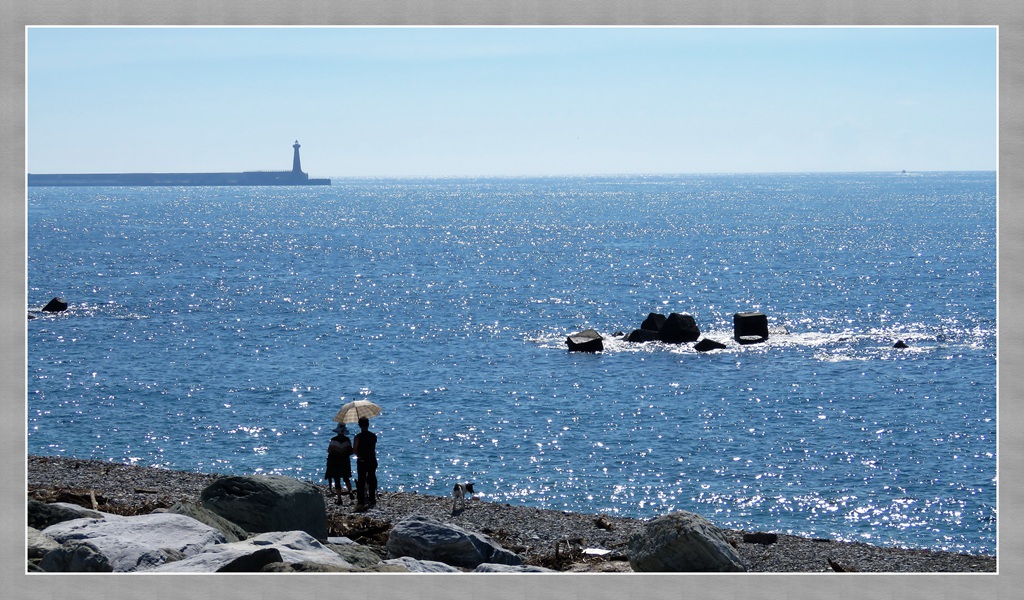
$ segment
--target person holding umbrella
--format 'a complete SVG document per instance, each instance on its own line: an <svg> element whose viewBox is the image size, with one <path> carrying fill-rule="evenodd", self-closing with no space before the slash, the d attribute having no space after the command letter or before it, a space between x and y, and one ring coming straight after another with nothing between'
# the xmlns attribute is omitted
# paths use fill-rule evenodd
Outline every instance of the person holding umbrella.
<svg viewBox="0 0 1024 600"><path fill-rule="evenodd" d="M333 420L339 423L358 423L361 429L360 433L353 437L353 451L357 458L357 503L360 508L372 507L376 504L377 481L376 477L377 459L375 449L378 436L369 431L369 418L377 416L382 412L382 407L368 400L360 399L343 404Z"/></svg>
<svg viewBox="0 0 1024 600"><path fill-rule="evenodd" d="M345 423L339 423L334 430L337 434L329 442L326 470L324 478L328 480L328 487L333 482L336 498L336 504L342 504L342 496L340 482L344 480L348 496L351 498L352 493L351 478L351 456L353 452L352 444L347 436L348 432Z"/></svg>
<svg viewBox="0 0 1024 600"><path fill-rule="evenodd" d="M376 503L377 481L376 475L377 463L376 450L377 436L369 430L369 419L365 417L359 417L358 422L361 431L354 436L353 450L357 458L357 502L359 506L373 508Z"/></svg>

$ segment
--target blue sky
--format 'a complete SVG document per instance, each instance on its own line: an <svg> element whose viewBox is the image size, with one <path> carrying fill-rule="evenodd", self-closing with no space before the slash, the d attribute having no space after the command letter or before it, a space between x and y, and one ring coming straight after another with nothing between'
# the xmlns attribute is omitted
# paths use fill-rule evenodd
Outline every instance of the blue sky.
<svg viewBox="0 0 1024 600"><path fill-rule="evenodd" d="M564 175L589 174L860 171L993 170L997 167L997 30L993 28L694 28L683 27L535 28L46 28L29 28L27 35L27 165L33 173L290 170L293 141L302 143L303 170L316 177Z"/></svg>

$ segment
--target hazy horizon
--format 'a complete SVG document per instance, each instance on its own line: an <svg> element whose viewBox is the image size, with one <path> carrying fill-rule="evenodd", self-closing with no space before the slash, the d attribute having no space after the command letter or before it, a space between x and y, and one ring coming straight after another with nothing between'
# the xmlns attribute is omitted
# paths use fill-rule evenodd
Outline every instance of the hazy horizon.
<svg viewBox="0 0 1024 600"><path fill-rule="evenodd" d="M26 160L29 173L156 173L290 170L294 140L301 144L302 170L317 178L431 178L796 173L996 171L998 166L998 30L994 27L29 27L26 34Z"/></svg>

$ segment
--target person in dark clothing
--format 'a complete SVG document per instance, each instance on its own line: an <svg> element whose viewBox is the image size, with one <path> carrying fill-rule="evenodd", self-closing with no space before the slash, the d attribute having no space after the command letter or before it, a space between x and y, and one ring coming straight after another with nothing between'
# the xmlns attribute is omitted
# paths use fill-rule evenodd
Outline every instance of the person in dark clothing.
<svg viewBox="0 0 1024 600"><path fill-rule="evenodd" d="M377 482L376 474L377 464L376 447L377 435L369 431L369 419L363 416L358 422L361 431L354 436L353 448L357 459L357 502L359 506L372 508L376 505Z"/></svg>
<svg viewBox="0 0 1024 600"><path fill-rule="evenodd" d="M333 430L338 434L332 438L329 444L326 469L324 478L328 480L328 486L333 482L336 495L336 504L342 504L341 479L345 482L347 496L351 497L352 491L351 480L351 456L353 452L352 444L347 436L348 432L346 425L342 423Z"/></svg>

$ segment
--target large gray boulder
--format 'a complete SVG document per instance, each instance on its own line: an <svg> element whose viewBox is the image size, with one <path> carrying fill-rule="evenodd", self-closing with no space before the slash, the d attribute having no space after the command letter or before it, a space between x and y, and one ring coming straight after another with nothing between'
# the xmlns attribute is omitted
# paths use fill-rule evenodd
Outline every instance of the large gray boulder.
<svg viewBox="0 0 1024 600"><path fill-rule="evenodd" d="M446 523L424 516L416 515L405 519L394 526L387 541L388 559L410 557L420 560L441 562L453 566L473 569L484 563L493 563L511 565L522 565L522 559L516 554L506 550L487 536L466 530L452 524Z"/></svg>
<svg viewBox="0 0 1024 600"><path fill-rule="evenodd" d="M201 505L251 533L260 533L280 531L303 531L319 540L326 540L328 536L327 515L323 497L319 489L312 483L285 476L236 476L219 478L201 492Z"/></svg>
<svg viewBox="0 0 1024 600"><path fill-rule="evenodd" d="M52 525L65 521L82 518L102 518L102 513L73 504L60 502L54 503L46 503L33 499L29 499L27 509L28 525L37 529L42 530Z"/></svg>
<svg viewBox="0 0 1024 600"><path fill-rule="evenodd" d="M639 572L725 572L746 571L746 566L734 548L730 545L723 532L701 516L690 512L680 511L660 517L649 522L629 540L629 561L633 570Z"/></svg>
<svg viewBox="0 0 1024 600"><path fill-rule="evenodd" d="M358 568L344 567L307 562L287 563L271 563L261 569L262 573L410 573L409 569L399 564L387 564L380 562L365 568Z"/></svg>
<svg viewBox="0 0 1024 600"><path fill-rule="evenodd" d="M221 532L228 543L238 542L248 538L249 534L239 526L208 509L190 502L178 502L162 512L164 512L188 516L214 528Z"/></svg>
<svg viewBox="0 0 1024 600"><path fill-rule="evenodd" d="M59 548L60 544L34 527L29 526L27 529L27 555L29 559L37 558L41 558L51 551Z"/></svg>
<svg viewBox="0 0 1024 600"><path fill-rule="evenodd" d="M532 565L508 565L489 563L484 563L475 568L473 572L478 573L557 573L557 571L543 567Z"/></svg>
<svg viewBox="0 0 1024 600"><path fill-rule="evenodd" d="M368 568L381 562L381 557L377 555L374 551L364 546L353 543L341 544L327 543L325 546L335 552L344 560L357 568Z"/></svg>
<svg viewBox="0 0 1024 600"><path fill-rule="evenodd" d="M279 549L272 547L257 549L251 553L240 556L217 568L215 572L222 573L250 573L259 572L266 566L271 564L284 562Z"/></svg>
<svg viewBox="0 0 1024 600"><path fill-rule="evenodd" d="M128 517L109 514L104 514L102 519L79 519L58 523L47 528L41 532L63 545L73 541L86 542L104 556L114 572L132 572L150 569L169 561L198 553L207 546L226 542L224 536L215 529L186 516L166 513L154 513Z"/></svg>
<svg viewBox="0 0 1024 600"><path fill-rule="evenodd" d="M280 561L288 564L297 563L319 564L331 569L340 568L348 570L356 568L334 551L303 531L261 533L241 542L219 544L208 546L201 552L175 562L169 562L153 569L149 572L213 573L221 570L246 569L265 566L270 557L280 555ZM276 550L276 554L270 550Z"/></svg>
<svg viewBox="0 0 1024 600"><path fill-rule="evenodd" d="M43 557L39 564L40 569L46 572L112 572L114 569L107 557L95 546L89 542L81 540L69 540L56 549L49 552Z"/></svg>
<svg viewBox="0 0 1024 600"><path fill-rule="evenodd" d="M381 562L381 565L400 567L407 572L416 573L462 573L463 571L453 566L447 564L443 562L427 560L420 560L406 556L389 559Z"/></svg>

